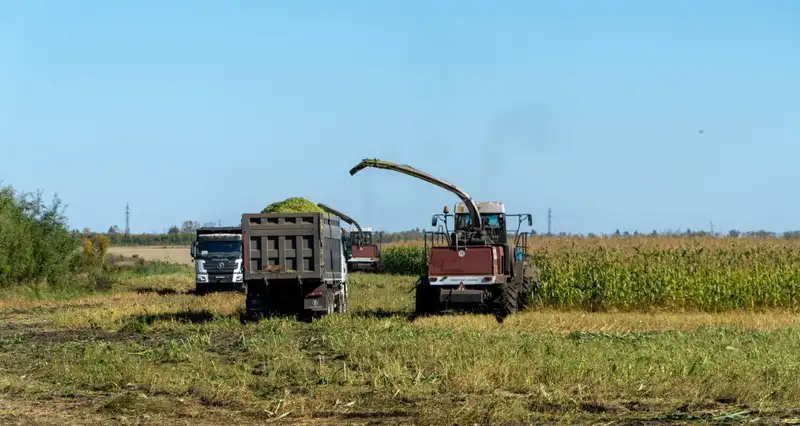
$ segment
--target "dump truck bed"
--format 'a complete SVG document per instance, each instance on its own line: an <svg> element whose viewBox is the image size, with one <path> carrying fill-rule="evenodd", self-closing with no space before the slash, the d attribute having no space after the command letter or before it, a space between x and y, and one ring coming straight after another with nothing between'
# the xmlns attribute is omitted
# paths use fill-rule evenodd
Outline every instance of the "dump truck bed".
<svg viewBox="0 0 800 426"><path fill-rule="evenodd" d="M342 233L338 218L322 213L278 213L242 214L243 254L245 268L244 277L245 281L266 279L270 281L279 280L323 281L341 280Z"/></svg>

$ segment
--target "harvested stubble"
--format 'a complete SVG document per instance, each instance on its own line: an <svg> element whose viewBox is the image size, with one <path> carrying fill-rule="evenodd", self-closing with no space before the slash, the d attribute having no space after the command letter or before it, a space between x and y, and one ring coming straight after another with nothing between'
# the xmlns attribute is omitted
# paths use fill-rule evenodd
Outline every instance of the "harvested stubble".
<svg viewBox="0 0 800 426"><path fill-rule="evenodd" d="M611 310L687 309L711 312L739 309L782 308L800 308L800 243L789 240L762 239L633 237L628 238L594 239L538 238L532 240L530 252L541 271L541 284L534 292L532 306L564 309ZM421 246L385 247L382 257L388 273L415 275L425 271Z"/></svg>
<svg viewBox="0 0 800 426"><path fill-rule="evenodd" d="M290 197L288 199L270 204L262 210L262 213L308 213L312 212L325 213L325 211L312 202L302 197Z"/></svg>

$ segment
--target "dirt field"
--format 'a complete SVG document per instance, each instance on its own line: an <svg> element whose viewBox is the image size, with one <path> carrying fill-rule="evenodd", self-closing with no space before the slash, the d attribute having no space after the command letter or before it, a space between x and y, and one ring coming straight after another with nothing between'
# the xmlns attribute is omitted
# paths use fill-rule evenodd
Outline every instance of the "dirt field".
<svg viewBox="0 0 800 426"><path fill-rule="evenodd" d="M159 260L188 265L192 264L189 249L189 247L163 246L147 246L117 247L113 246L109 248L109 253L130 257L137 253L142 258L146 260Z"/></svg>

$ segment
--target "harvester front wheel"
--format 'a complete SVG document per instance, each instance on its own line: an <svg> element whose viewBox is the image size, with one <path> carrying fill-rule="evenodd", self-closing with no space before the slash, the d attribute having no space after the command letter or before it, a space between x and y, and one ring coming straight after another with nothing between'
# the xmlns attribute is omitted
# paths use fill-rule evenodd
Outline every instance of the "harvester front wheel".
<svg viewBox="0 0 800 426"><path fill-rule="evenodd" d="M434 313L438 304L438 298L434 301L434 292L432 287L428 281L423 278L417 283L415 291L415 314L420 316Z"/></svg>
<svg viewBox="0 0 800 426"><path fill-rule="evenodd" d="M498 322L502 322L507 316L512 314L517 311L519 291L518 285L513 281L507 281L499 286L495 299L495 315Z"/></svg>

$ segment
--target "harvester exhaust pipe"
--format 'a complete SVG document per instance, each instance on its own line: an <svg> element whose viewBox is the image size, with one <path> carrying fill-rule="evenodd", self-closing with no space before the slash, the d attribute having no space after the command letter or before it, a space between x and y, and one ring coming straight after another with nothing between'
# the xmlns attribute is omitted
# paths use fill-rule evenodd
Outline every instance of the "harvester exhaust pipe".
<svg viewBox="0 0 800 426"><path fill-rule="evenodd" d="M361 226L353 219L346 215L322 203L318 203L317 206L326 211L339 217L347 223L356 227L358 230L359 235L363 235ZM357 242L359 246L361 245L360 236Z"/></svg>
<svg viewBox="0 0 800 426"><path fill-rule="evenodd" d="M349 171L351 176L368 167L390 170L405 174L422 180L445 189L458 196L468 209L471 217L471 226L480 231L484 230L481 217L477 207L468 194L456 186L450 183L407 165L401 165L376 159L364 159Z"/></svg>
<svg viewBox="0 0 800 426"><path fill-rule="evenodd" d="M362 229L358 223L353 219L346 215L322 203L318 203L317 206L330 213L335 215L339 217L347 223L356 227L361 234Z"/></svg>

